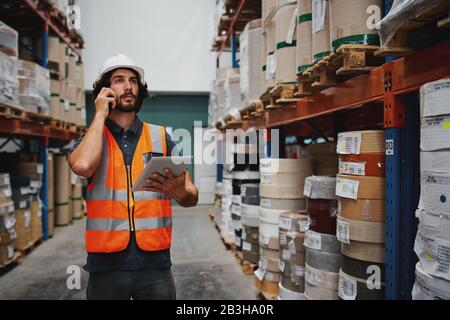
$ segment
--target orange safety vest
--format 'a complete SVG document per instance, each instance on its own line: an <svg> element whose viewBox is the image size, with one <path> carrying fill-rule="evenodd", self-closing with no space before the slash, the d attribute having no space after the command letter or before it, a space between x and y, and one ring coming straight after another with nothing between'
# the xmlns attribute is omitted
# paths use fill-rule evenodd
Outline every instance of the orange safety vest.
<svg viewBox="0 0 450 320"><path fill-rule="evenodd" d="M160 153L166 156L167 152L164 127L144 123L141 135L135 150L131 166L127 167L121 150L109 129L105 126L103 139L102 158L100 164L87 188L87 202L86 251L92 253L96 252L109 253L123 250L128 246L131 230L135 231L137 245L144 251L154 251L167 249L171 247L172 227L172 211L171 200L163 193L143 191L135 192L131 191L133 184L143 171L145 164L144 156L151 152Z"/></svg>

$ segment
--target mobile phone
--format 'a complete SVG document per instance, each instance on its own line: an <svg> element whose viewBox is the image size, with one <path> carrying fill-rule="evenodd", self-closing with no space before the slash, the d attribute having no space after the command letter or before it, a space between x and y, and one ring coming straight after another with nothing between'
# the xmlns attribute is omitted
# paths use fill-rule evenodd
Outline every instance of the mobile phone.
<svg viewBox="0 0 450 320"><path fill-rule="evenodd" d="M112 107L112 102L109 102L109 112L111 112L113 108ZM114 96L110 95L108 97L113 98L116 98ZM119 100L115 99L116 101L116 107L118 103L118 101Z"/></svg>

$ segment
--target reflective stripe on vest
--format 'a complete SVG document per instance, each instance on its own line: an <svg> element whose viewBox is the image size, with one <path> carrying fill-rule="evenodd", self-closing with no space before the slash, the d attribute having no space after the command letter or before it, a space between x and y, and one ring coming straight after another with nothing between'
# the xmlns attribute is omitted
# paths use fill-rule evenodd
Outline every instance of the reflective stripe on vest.
<svg viewBox="0 0 450 320"><path fill-rule="evenodd" d="M170 199L164 194L156 192L133 192L133 198L128 199L128 189L132 188L127 178L127 172L122 152L110 131L105 127L103 140L102 159L87 189L87 210L88 216L86 228L86 247L88 252L115 252L125 249L129 242L130 222L130 214L133 219L137 243L142 250L151 251L170 248L171 243L172 211ZM152 153L159 153L166 157L167 151L164 127L145 123L134 154L131 167L131 183L135 182L145 167L145 154ZM134 201L134 207L130 207L130 202Z"/></svg>

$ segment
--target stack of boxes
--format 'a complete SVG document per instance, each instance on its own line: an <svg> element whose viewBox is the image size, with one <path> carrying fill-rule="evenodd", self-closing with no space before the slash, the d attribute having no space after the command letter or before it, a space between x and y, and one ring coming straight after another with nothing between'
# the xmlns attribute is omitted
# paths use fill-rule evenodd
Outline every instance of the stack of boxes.
<svg viewBox="0 0 450 320"><path fill-rule="evenodd" d="M262 30L261 19L249 21L240 36L240 77L241 99L241 107L246 107L251 103L258 100L261 94L261 48Z"/></svg>
<svg viewBox="0 0 450 320"><path fill-rule="evenodd" d="M260 159L260 170L261 178L260 191L261 201L259 246L260 244L260 259L259 268L255 274L258 278L257 285L262 292L278 296L280 275L279 264L280 251L279 232L279 220L281 214L286 211L293 210L305 210L305 201L303 193L304 178L312 174L312 163L311 159Z"/></svg>
<svg viewBox="0 0 450 320"><path fill-rule="evenodd" d="M338 300L338 288L339 270L341 266L341 255L340 244L336 237L336 222L337 206L335 194L335 189L336 179L333 177L319 176L312 176L305 179L304 195L308 198L307 205L307 209L309 220L309 224L304 243L306 250L305 275L305 295L308 300Z"/></svg>
<svg viewBox="0 0 450 320"><path fill-rule="evenodd" d="M259 184L241 184L242 210L242 215L241 220L243 225L242 236L242 248L244 261L257 265L259 261L259 254L260 250L259 243L259 215L260 209Z"/></svg>
<svg viewBox="0 0 450 320"><path fill-rule="evenodd" d="M446 300L450 299L450 210L448 203L450 199L450 136L449 132L450 112L448 107L450 99L450 78L425 84L421 89L421 162L420 166L421 176L421 184L420 201L416 215L419 220L419 225L414 248L419 260L416 266L416 279L412 294L413 299L440 300Z"/></svg>
<svg viewBox="0 0 450 320"><path fill-rule="evenodd" d="M0 21L0 103L15 107L19 106L19 95L18 91L19 85L17 78L17 65L16 61L18 54L18 33L7 25Z"/></svg>
<svg viewBox="0 0 450 320"><path fill-rule="evenodd" d="M54 119L81 126L85 126L86 114L85 108L84 77L83 65L65 43L55 36L49 36L49 65L51 81L51 115Z"/></svg>
<svg viewBox="0 0 450 320"><path fill-rule="evenodd" d="M13 258L14 254L14 248L13 241L17 236L15 229L16 220L14 214L14 204L11 197L12 193L10 182L10 177L8 173L0 173L0 266L6 263Z"/></svg>
<svg viewBox="0 0 450 320"><path fill-rule="evenodd" d="M279 286L279 296L280 300L304 300L305 268L305 251L304 244L305 232L308 228L309 222L305 211L291 211L280 214L279 229L280 255L279 269L282 274Z"/></svg>
<svg viewBox="0 0 450 320"><path fill-rule="evenodd" d="M19 81L19 97L20 105L27 111L37 113L44 115L50 115L50 74L48 69L44 68L33 62L21 60L17 60L17 78Z"/></svg>
<svg viewBox="0 0 450 320"><path fill-rule="evenodd" d="M242 215L243 211L242 202L242 192L241 185L246 184L255 184L259 183L259 171L253 171L247 170L245 171L233 171L233 179L232 183L233 189L232 205L231 209L232 217L234 228L234 238L237 251L242 251L242 240L243 224L241 220Z"/></svg>
<svg viewBox="0 0 450 320"><path fill-rule="evenodd" d="M339 213L337 221L337 237L342 243L343 264L340 274L339 296L343 299L384 299L384 275L385 227L385 142L384 131L356 131L338 134L337 151L339 155L339 172L336 183L336 194L339 198ZM368 288L367 280L372 274L368 266L375 266L380 271L381 277L373 290Z"/></svg>
<svg viewBox="0 0 450 320"><path fill-rule="evenodd" d="M14 248L20 251L24 251L32 245L31 230L31 225L32 215L31 213L32 191L30 186L31 182L30 178L25 176L16 176L11 178L11 183L13 199L16 205L15 212L17 237L14 241Z"/></svg>

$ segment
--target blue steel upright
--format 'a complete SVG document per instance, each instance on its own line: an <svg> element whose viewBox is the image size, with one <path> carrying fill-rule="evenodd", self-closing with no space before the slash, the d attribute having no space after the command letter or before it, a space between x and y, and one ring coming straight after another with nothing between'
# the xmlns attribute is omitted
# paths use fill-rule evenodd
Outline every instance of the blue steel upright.
<svg viewBox="0 0 450 320"><path fill-rule="evenodd" d="M39 139L38 148L38 152L39 162L43 165L42 186L40 192L40 197L42 204L42 223L43 239L47 240L49 235L48 234L48 150L47 146L48 142L48 138L44 137ZM44 30L42 40L42 50L41 63L44 68L48 68L48 29L48 23L44 22Z"/></svg>

